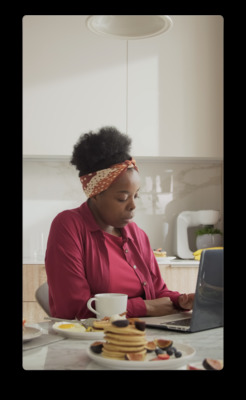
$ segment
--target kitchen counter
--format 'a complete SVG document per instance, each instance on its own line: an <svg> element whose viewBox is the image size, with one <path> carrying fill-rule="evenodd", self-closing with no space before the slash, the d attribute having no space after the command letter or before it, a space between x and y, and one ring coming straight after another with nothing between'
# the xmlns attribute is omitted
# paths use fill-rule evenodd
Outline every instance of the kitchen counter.
<svg viewBox="0 0 246 400"><path fill-rule="evenodd" d="M45 262L44 257L38 257L40 258L34 257L23 257L23 262L22 260L23 265L45 265Z"/></svg>
<svg viewBox="0 0 246 400"><path fill-rule="evenodd" d="M29 342L23 343L23 366L24 370L104 370L108 369L100 365L93 361L86 355L86 350L94 340L76 340L64 338L56 333L52 330L53 321L49 321L33 325L42 329L43 335ZM154 329L146 328L146 335L148 340L152 340L156 338L170 339L176 342L192 346L197 351L188 363L202 362L204 358L223 359L223 328L219 328L193 333L186 333L166 331L158 329ZM185 365L180 369L187 369Z"/></svg>
<svg viewBox="0 0 246 400"><path fill-rule="evenodd" d="M170 261L168 260L162 261L164 260L159 260L157 259L158 264L161 265L170 265L173 267L190 267L199 266L199 261L195 260L188 260L180 259L176 258L176 259ZM26 265L44 265L45 263L44 258L42 258L40 257L39 259L35 258L30 258L27 257L23 258L23 264Z"/></svg>
<svg viewBox="0 0 246 400"><path fill-rule="evenodd" d="M157 259L158 264L161 265L169 265L172 267L194 267L199 266L199 261L195 260L188 259L190 260L178 259L179 258L170 261L166 260L166 261L159 260Z"/></svg>

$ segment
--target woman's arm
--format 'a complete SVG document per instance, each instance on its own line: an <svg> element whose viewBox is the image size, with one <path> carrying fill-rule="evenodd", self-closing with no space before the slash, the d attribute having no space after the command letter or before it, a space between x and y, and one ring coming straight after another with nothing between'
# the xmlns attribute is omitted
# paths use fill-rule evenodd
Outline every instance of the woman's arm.
<svg viewBox="0 0 246 400"><path fill-rule="evenodd" d="M49 289L49 294L51 313L53 317L70 319L79 318L86 318L94 316L87 308L87 300L93 296L87 281L84 268L84 253L81 239L78 234L78 227L68 210L61 213L53 220L50 231L47 246L45 261L46 270Z"/></svg>
<svg viewBox="0 0 246 400"><path fill-rule="evenodd" d="M149 260L150 269L155 292L155 299L148 299L144 300L145 305L146 309L146 316L159 316L177 313L183 310L188 310L192 308L193 304L194 294L181 294L177 291L173 291L169 290L161 275L159 266L150 245L147 247L145 243L145 249L148 249L148 254Z"/></svg>
<svg viewBox="0 0 246 400"><path fill-rule="evenodd" d="M194 293L189 293L191 294L183 294L179 295L178 300L179 308L176 307L169 297L164 297L151 300L146 300L144 301L146 306L146 316L160 316L172 314L176 313L182 310L188 311L189 310L193 308Z"/></svg>

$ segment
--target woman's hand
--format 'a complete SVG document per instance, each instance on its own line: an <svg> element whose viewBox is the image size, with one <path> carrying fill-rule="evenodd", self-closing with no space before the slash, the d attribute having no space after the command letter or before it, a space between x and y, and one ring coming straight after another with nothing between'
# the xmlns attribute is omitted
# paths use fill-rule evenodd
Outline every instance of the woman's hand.
<svg viewBox="0 0 246 400"><path fill-rule="evenodd" d="M184 309L192 309L193 307L193 303L195 294L194 293L191 293L187 294L181 294L178 299L179 306Z"/></svg>
<svg viewBox="0 0 246 400"><path fill-rule="evenodd" d="M169 297L163 297L161 298L149 300L144 300L146 307L146 316L160 316L172 314L179 312L179 311L173 304Z"/></svg>
<svg viewBox="0 0 246 400"><path fill-rule="evenodd" d="M146 316L161 316L173 314L180 312L180 310L175 307L173 303L170 299L169 297L163 297L161 298L149 300L144 300L146 307ZM196 295L194 293L190 293L188 294L181 294L178 299L179 306L183 309L184 309L188 310L193 308L194 295Z"/></svg>

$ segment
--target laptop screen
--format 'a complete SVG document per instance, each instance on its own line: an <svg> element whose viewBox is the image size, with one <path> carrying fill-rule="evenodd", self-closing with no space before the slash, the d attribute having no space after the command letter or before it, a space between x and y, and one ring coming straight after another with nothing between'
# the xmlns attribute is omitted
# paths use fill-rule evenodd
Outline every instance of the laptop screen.
<svg viewBox="0 0 246 400"><path fill-rule="evenodd" d="M221 249L217 250L206 250L202 252L197 282L196 293L193 308L194 317L192 318L191 331L197 331L216 327L223 326L223 310L224 288L223 272L224 268L223 260L224 250Z"/></svg>

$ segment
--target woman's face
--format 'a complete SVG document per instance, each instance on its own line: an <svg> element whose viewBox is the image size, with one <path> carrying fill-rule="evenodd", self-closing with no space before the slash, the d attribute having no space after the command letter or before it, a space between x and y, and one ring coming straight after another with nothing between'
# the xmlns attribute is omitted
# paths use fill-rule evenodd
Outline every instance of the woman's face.
<svg viewBox="0 0 246 400"><path fill-rule="evenodd" d="M140 187L140 180L139 173L134 169L127 169L108 189L91 199L92 203L92 210L98 222L103 229L103 223L105 227L110 226L117 228L122 228L130 222L134 215L134 211L136 207L135 200L138 196L138 192Z"/></svg>

